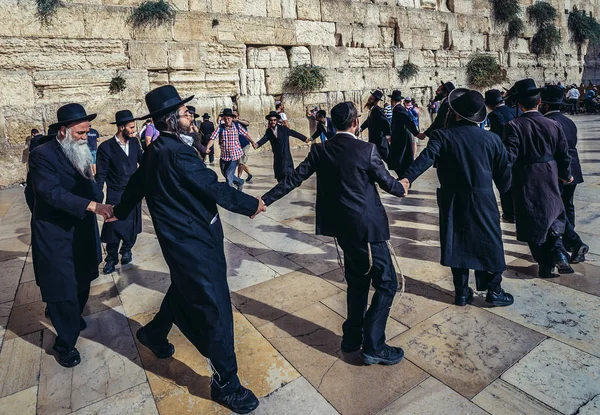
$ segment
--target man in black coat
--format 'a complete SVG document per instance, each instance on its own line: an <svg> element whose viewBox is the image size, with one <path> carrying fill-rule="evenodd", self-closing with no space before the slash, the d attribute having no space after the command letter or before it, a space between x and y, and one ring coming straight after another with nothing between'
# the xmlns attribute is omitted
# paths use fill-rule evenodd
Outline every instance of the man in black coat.
<svg viewBox="0 0 600 415"><path fill-rule="evenodd" d="M500 216L492 186L493 181L501 193L510 187L511 175L506 150L498 136L479 128L478 124L486 119L486 110L483 97L479 92L459 88L452 91L448 98L449 107L447 128L434 131L430 137L428 144L405 174L405 185L411 183L437 162L437 171L440 187L437 192L439 212L441 255L441 264L451 267L455 289L455 304L462 306L473 301L473 291L468 285L470 268L475 270L477 291L487 290L486 301L495 306L506 306L513 303L513 297L501 289L502 273L506 268L500 224Z"/></svg>
<svg viewBox="0 0 600 415"><path fill-rule="evenodd" d="M202 135L202 145L206 148L215 129L214 123L210 121L210 116L208 113L204 113L202 117L203 121L199 126L199 130ZM207 153L210 164L214 163L214 151L212 148L211 151ZM204 161L206 161L206 154L203 158Z"/></svg>
<svg viewBox="0 0 600 415"><path fill-rule="evenodd" d="M102 192L92 178L92 156L87 143L87 133L90 127L89 121L95 118L95 114L88 115L80 104L68 104L57 109L58 122L51 125L51 129L58 130L57 138L35 148L30 155L30 176L33 193L32 227L32 255L35 278L47 307L51 321L57 332L57 337L53 348L58 354L58 362L65 367L72 367L80 363L81 357L75 346L79 334L87 325L81 316L89 295L91 281L98 277L98 265L101 259L101 247L98 232L96 214L102 215L105 219L112 216L112 206L102 205Z"/></svg>
<svg viewBox="0 0 600 415"><path fill-rule="evenodd" d="M315 115L316 124L316 128L315 132L311 136L311 140L314 140L318 137L320 137L322 143L329 139L333 138L337 132L330 117L326 116L326 110L319 110Z"/></svg>
<svg viewBox="0 0 600 415"><path fill-rule="evenodd" d="M262 201L234 189L224 182L218 182L216 173L208 169L195 150L181 139L180 134L189 134L193 118L184 104L194 97L181 99L174 86L166 85L153 90L146 95L146 103L160 135L146 151L139 168L131 178L115 210L115 217L125 220L145 196L163 254L170 271L172 283L166 294L159 311L151 322L137 331L136 338L159 358L168 358L174 354L174 346L166 339L174 323L181 331L210 362L213 373L211 388L212 399L237 413L247 413L258 407L258 401L252 392L242 386L237 375L232 308L227 280L222 228L217 206L244 215L253 217L265 209Z"/></svg>
<svg viewBox="0 0 600 415"><path fill-rule="evenodd" d="M436 91L436 96L434 97L434 101L440 101L440 106L436 118L430 126L424 133L425 136L430 137L432 132L445 127L446 119L448 114L449 106L447 101L447 97L449 96L450 92L454 90L455 88L454 84L451 82L442 83L438 87Z"/></svg>
<svg viewBox="0 0 600 415"><path fill-rule="evenodd" d="M516 117L516 110L507 106L504 101L501 91L495 89L485 91L485 103L489 111L488 118L490 125L490 131L502 138L503 134L504 125L509 121ZM509 223L514 223L514 208L512 196L510 189L506 192L500 194L502 210L502 218Z"/></svg>
<svg viewBox="0 0 600 415"><path fill-rule="evenodd" d="M379 90L375 90L370 96L365 106L369 111L368 118L360 125L360 132L368 128L368 141L376 145L377 148L382 159L387 162L389 153L390 128L390 124L382 108L378 106L378 103L383 100L383 92Z"/></svg>
<svg viewBox="0 0 600 415"><path fill-rule="evenodd" d="M410 166L414 160L413 145L412 147L413 136L424 138L424 134L420 133L402 102L403 97L400 90L394 90L391 96L389 95L393 109L392 116L390 150L388 158L388 167L396 172L397 176L401 178L403 174Z"/></svg>
<svg viewBox="0 0 600 415"><path fill-rule="evenodd" d="M117 125L117 134L99 145L97 153L97 170L95 178L101 190L106 182L106 203L114 206L118 204L130 178L135 172L142 158L142 150L137 137L135 119L129 109L116 112L116 121L110 124ZM131 250L135 243L138 234L142 232L141 204L138 205L127 218L114 222L105 222L102 228L101 241L106 244L107 255L105 259L104 274L113 273L118 262L118 256L120 252L122 265L129 264L132 260L132 254Z"/></svg>
<svg viewBox="0 0 600 415"><path fill-rule="evenodd" d="M347 295L348 317L343 326L342 352L354 352L362 348L361 357L366 364L397 364L402 358L404 353L401 348L391 347L385 344L385 326L397 288L397 280L389 249L389 226L387 216L378 194L376 183L384 190L396 196L404 196L406 192L402 185L387 172L375 145L357 139L354 134L359 124L357 109L351 101L337 104L331 111L332 120L338 132L336 136L324 143L313 145L307 157L296 170L263 196L266 205L270 205L299 186L313 174L317 172L316 234L335 237L344 251L345 277L348 284ZM371 305L366 313L370 282L376 290Z"/></svg>
<svg viewBox="0 0 600 415"><path fill-rule="evenodd" d="M512 167L512 189L515 211L517 239L528 243L533 257L539 266L539 277L550 278L556 265L560 274L573 273L567 253L561 243L561 236L565 231L566 217L558 180L569 183L573 181L570 171L570 157L568 153L568 143L562 127L555 121L545 117L537 110L541 102L538 88L532 79L524 79L516 83L511 89L513 97L523 114L507 123L504 129L504 143L508 152L509 162Z"/></svg>
<svg viewBox="0 0 600 415"><path fill-rule="evenodd" d="M564 91L560 86L548 86L542 91L541 96L542 102L541 111L544 115L560 124L566 136L569 148L569 154L571 158L570 168L573 181L567 184L559 182L563 204L565 208L566 214L565 232L562 237L563 245L572 252L570 263L579 263L585 261L585 255L589 250L589 246L585 244L575 230L575 210L573 202L574 195L577 184L583 183L583 176L576 146L577 144L577 128L574 122L566 116L560 112L560 107L566 104L563 99Z"/></svg>
<svg viewBox="0 0 600 415"><path fill-rule="evenodd" d="M263 137L256 143L258 148L270 141L273 153L273 166L275 178L278 182L282 180L288 175L292 173L294 169L294 165L290 149L290 137L294 137L306 143L309 142L308 138L302 134L285 126L278 123L281 117L276 111L272 111L265 117L268 121L268 127Z"/></svg>
<svg viewBox="0 0 600 415"><path fill-rule="evenodd" d="M53 140L56 140L57 132L55 129L49 129L47 135L42 135L40 134L33 137L30 143L29 150L29 154L34 149L39 146ZM31 175L28 170L26 177L26 186L24 192L25 199L29 209L31 213L33 213L34 203L34 196L33 189L31 185Z"/></svg>

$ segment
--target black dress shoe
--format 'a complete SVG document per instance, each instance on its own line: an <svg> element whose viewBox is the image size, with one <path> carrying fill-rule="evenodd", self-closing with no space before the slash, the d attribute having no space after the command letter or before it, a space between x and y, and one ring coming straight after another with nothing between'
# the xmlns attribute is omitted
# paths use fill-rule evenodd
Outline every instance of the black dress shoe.
<svg viewBox="0 0 600 415"><path fill-rule="evenodd" d="M508 293L505 293L502 288L499 292L495 292L491 290L488 290L486 298L486 302L493 306L508 306L514 304L514 299L512 295Z"/></svg>
<svg viewBox="0 0 600 415"><path fill-rule="evenodd" d="M547 265L539 264L538 267L538 276L541 278L555 278L559 275L555 274L554 275L555 267L551 265Z"/></svg>
<svg viewBox="0 0 600 415"><path fill-rule="evenodd" d="M570 265L568 256L563 252L559 252L557 255L558 260L557 258L556 266L559 274L569 274L574 273L574 270Z"/></svg>
<svg viewBox="0 0 600 415"><path fill-rule="evenodd" d="M236 391L228 395L223 396L219 396L218 393L214 393L219 390L214 387L211 391L211 396L212 400L224 406L237 414L246 414L251 412L259 406L259 402L253 392L241 386Z"/></svg>
<svg viewBox="0 0 600 415"><path fill-rule="evenodd" d="M103 268L103 274L105 274L105 275L113 273L115 270L115 263L111 261L112 262L106 262L104 267Z"/></svg>
<svg viewBox="0 0 600 415"><path fill-rule="evenodd" d="M154 353L156 357L161 358L167 358L172 357L175 351L174 345L165 340L164 344L157 345L153 343L148 335L142 327L136 332L136 336L140 343L149 349Z"/></svg>
<svg viewBox="0 0 600 415"><path fill-rule="evenodd" d="M341 343L341 348L342 352L347 353L352 353L357 351L361 349L361 344L359 343L355 343L345 342L343 339Z"/></svg>
<svg viewBox="0 0 600 415"><path fill-rule="evenodd" d="M466 306L467 304L471 304L473 301L473 297L474 293L472 289L473 288L468 287L468 294L466 295L456 295L455 293L455 305L462 306Z"/></svg>
<svg viewBox="0 0 600 415"><path fill-rule="evenodd" d="M584 262L585 260L585 254L587 254L589 250L589 246L583 243L582 242L579 246L574 249L573 248L572 254L570 260L571 263L575 263L575 264Z"/></svg>
<svg viewBox="0 0 600 415"><path fill-rule="evenodd" d="M77 365L81 362L81 358L78 350L75 348L70 351L66 353L58 353L58 363L62 366L68 368L73 367Z"/></svg>
<svg viewBox="0 0 600 415"><path fill-rule="evenodd" d="M132 255L131 251L127 251L126 253L122 254L121 259L121 264L124 265L128 264L132 262Z"/></svg>
<svg viewBox="0 0 600 415"><path fill-rule="evenodd" d="M364 349L361 353L361 358L366 365L378 364L389 365L394 365L398 363L403 359L404 355L404 351L399 347L395 347L384 345L381 351L377 352L365 352Z"/></svg>

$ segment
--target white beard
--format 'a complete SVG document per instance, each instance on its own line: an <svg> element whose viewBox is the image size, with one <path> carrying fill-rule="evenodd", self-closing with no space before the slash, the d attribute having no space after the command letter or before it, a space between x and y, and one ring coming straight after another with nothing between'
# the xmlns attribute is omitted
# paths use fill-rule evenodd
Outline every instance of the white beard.
<svg viewBox="0 0 600 415"><path fill-rule="evenodd" d="M73 139L70 129L67 129L65 138L60 142L64 153L73 166L81 175L87 179L95 180L94 179L91 168L93 157L86 140L77 141Z"/></svg>

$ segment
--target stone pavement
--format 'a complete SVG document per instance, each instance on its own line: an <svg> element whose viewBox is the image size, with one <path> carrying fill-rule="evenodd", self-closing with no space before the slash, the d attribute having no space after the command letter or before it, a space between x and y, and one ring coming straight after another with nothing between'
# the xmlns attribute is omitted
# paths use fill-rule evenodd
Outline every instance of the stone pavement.
<svg viewBox="0 0 600 415"><path fill-rule="evenodd" d="M435 196L437 177L432 169L416 182L408 198L382 197L390 218L393 247L406 280L406 292L393 308L386 333L391 344L404 347L406 359L396 366L363 367L357 353L345 354L340 351L341 326L345 315L345 286L332 239L314 235L315 178L253 220L222 211L241 381L262 399L257 414L387 414L600 414L600 137L598 133L599 116L576 117L580 132L579 148L586 182L576 190L577 229L591 248L587 263L575 265L576 274L540 281L526 245L516 241L514 225L502 224L508 265L503 286L516 297L513 307L488 308L480 292L473 305L462 308L452 305L453 293L450 270L439 265L438 218ZM175 327L169 339L176 347L175 357L160 361L136 341L133 333L154 315L169 284L169 275L147 214L143 233L134 249L134 263L95 281L85 314L88 327L77 342L84 361L72 370L59 367L51 351L54 335L34 280L30 252L29 214L20 188L0 191L0 414L204 414L224 414L228 411L209 400L210 366ZM244 190L258 196L273 186L270 154L250 157L255 179ZM297 163L307 150L294 152Z"/></svg>

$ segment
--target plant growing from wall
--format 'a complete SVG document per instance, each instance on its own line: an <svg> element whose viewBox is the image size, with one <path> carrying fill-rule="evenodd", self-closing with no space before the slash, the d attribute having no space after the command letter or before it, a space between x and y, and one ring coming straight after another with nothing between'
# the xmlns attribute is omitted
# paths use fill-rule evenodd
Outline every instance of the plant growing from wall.
<svg viewBox="0 0 600 415"><path fill-rule="evenodd" d="M323 88L326 82L326 76L323 68L319 66L305 65L297 65L299 66L292 67L285 81L285 88L291 92L295 93L304 94Z"/></svg>
<svg viewBox="0 0 600 415"><path fill-rule="evenodd" d="M137 7L133 9L126 22L135 28L141 29L158 27L164 24L168 24L174 21L176 14L176 10L172 4L165 0L146 0Z"/></svg>
<svg viewBox="0 0 600 415"><path fill-rule="evenodd" d="M503 24L508 23L513 19L519 15L521 11L519 0L489 0L492 4L492 16L494 21L499 24Z"/></svg>
<svg viewBox="0 0 600 415"><path fill-rule="evenodd" d="M531 40L530 46L531 52L537 55L547 55L555 52L561 41L561 36L560 32L554 23L557 16L557 10L547 2L541 1L535 3L527 8L527 16L529 21L537 27L537 31Z"/></svg>
<svg viewBox="0 0 600 415"><path fill-rule="evenodd" d="M527 16L529 21L539 28L544 25L548 23L553 23L557 16L557 12L555 8L547 2L543 1L539 1L530 6L526 10Z"/></svg>
<svg viewBox="0 0 600 415"><path fill-rule="evenodd" d="M126 80L120 75L114 76L111 80L109 87L109 93L112 94L116 94L121 92L125 90L126 88Z"/></svg>
<svg viewBox="0 0 600 415"><path fill-rule="evenodd" d="M419 72L419 68L416 64L409 62L411 61L406 61L400 69L399 67L398 73L398 77L401 82L405 82L417 76Z"/></svg>
<svg viewBox="0 0 600 415"><path fill-rule="evenodd" d="M572 12L569 13L568 22L568 28L571 35L571 39L579 46L582 46L587 40L597 44L600 39L600 24L591 16L586 15L585 11L579 11L575 6Z"/></svg>
<svg viewBox="0 0 600 415"><path fill-rule="evenodd" d="M524 23L522 19L518 17L515 17L509 21L507 29L507 35L509 40L512 40L518 38L523 32L525 28Z"/></svg>
<svg viewBox="0 0 600 415"><path fill-rule="evenodd" d="M501 83L507 80L506 70L501 67L495 57L491 55L476 53L471 58L466 66L468 85L479 88L487 88Z"/></svg>
<svg viewBox="0 0 600 415"><path fill-rule="evenodd" d="M219 20L215 18L212 21L212 28L214 28L219 25Z"/></svg>
<svg viewBox="0 0 600 415"><path fill-rule="evenodd" d="M37 4L36 16L40 21L42 25L46 26L50 26L51 23L57 12L60 7L64 7L64 3L60 0L36 0Z"/></svg>

